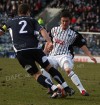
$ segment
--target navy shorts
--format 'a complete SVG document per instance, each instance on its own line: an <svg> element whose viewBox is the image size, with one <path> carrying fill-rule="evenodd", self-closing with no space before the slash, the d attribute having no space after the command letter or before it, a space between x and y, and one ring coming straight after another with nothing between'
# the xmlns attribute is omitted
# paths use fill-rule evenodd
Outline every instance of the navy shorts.
<svg viewBox="0 0 100 105"><path fill-rule="evenodd" d="M47 58L47 57L42 50L43 49L30 49L28 50L18 51L17 54L17 58L19 62L22 66L22 67L26 69L28 73L30 73L32 75L38 72L37 62L42 68L45 68L50 64Z"/></svg>

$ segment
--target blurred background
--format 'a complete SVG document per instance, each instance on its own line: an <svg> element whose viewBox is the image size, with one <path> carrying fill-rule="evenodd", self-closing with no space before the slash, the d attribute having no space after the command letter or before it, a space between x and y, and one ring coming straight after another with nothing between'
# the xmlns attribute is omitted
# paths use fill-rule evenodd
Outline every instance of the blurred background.
<svg viewBox="0 0 100 105"><path fill-rule="evenodd" d="M0 0L0 26L4 24L7 20L7 19L12 18L17 15L17 13L18 5L24 2L28 3L30 5L31 9L31 16L37 19L39 23L49 31L50 31L51 28L60 24L60 21L59 16L62 10L65 9L66 9L71 12L72 16L71 25L74 29L83 34L87 41L87 45L92 54L96 56L100 56L100 0ZM12 47L11 39L9 33L4 34L6 35L0 37L0 57L4 57L15 58L15 54ZM75 52L73 52L77 55L84 55L84 53L80 50L77 48L75 48Z"/></svg>

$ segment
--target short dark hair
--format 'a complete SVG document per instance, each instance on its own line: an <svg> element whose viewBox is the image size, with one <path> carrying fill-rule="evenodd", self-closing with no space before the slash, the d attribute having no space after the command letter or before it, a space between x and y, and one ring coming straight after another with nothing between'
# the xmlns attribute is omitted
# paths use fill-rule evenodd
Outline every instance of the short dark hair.
<svg viewBox="0 0 100 105"><path fill-rule="evenodd" d="M72 17L69 11L67 10L62 10L60 17L68 17L70 20Z"/></svg>
<svg viewBox="0 0 100 105"><path fill-rule="evenodd" d="M30 13L30 6L28 4L24 3L22 4L20 4L18 8L18 14L27 14L28 10Z"/></svg>

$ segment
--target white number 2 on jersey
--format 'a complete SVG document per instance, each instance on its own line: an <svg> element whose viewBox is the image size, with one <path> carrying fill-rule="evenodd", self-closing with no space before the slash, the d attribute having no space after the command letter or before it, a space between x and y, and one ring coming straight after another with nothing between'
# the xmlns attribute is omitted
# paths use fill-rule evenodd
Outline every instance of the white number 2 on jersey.
<svg viewBox="0 0 100 105"><path fill-rule="evenodd" d="M25 33L27 33L27 30L25 30L26 25L27 27L27 22L24 20L23 20L19 22L19 25L23 25L22 26L19 32L20 34Z"/></svg>

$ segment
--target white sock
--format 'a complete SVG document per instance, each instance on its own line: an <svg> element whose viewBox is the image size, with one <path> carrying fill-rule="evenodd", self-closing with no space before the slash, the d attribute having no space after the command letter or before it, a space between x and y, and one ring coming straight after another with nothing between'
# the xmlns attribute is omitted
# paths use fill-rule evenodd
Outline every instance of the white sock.
<svg viewBox="0 0 100 105"><path fill-rule="evenodd" d="M85 90L80 80L76 74L72 75L71 78L72 81L76 86L79 90L81 93L83 89L84 90Z"/></svg>
<svg viewBox="0 0 100 105"><path fill-rule="evenodd" d="M62 86L63 88L68 87L68 85L65 81L63 84L62 82Z"/></svg>
<svg viewBox="0 0 100 105"><path fill-rule="evenodd" d="M41 67L42 74L48 78L52 81L50 74L42 68Z"/></svg>

